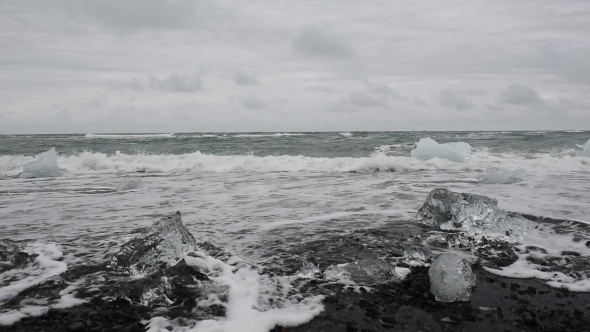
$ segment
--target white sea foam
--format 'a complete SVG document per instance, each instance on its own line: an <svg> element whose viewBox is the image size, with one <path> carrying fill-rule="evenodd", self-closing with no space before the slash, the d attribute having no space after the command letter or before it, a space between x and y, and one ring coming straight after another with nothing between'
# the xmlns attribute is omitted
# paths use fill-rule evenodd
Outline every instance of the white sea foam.
<svg viewBox="0 0 590 332"><path fill-rule="evenodd" d="M590 139L589 139L584 146L582 154L582 156L589 157L590 159Z"/></svg>
<svg viewBox="0 0 590 332"><path fill-rule="evenodd" d="M119 172L181 173L188 172L351 172L392 171L400 172L422 170L479 171L495 167L518 169L526 169L527 173L536 170L543 171L552 170L561 172L572 171L590 171L590 159L581 156L540 154L532 157L513 154L491 154L482 150L471 154L465 163L457 163L437 158L426 160L420 160L409 157L378 154L368 157L353 157L321 158L301 156L292 156L216 155L197 152L180 155L120 154L110 155L99 153L85 152L68 156L59 156L57 160L60 166L64 167L74 174ZM23 156L0 156L0 175L8 176L18 174L22 165L34 159Z"/></svg>
<svg viewBox="0 0 590 332"><path fill-rule="evenodd" d="M39 255L35 258L34 265L19 269L13 269L0 274L0 303L5 302L20 292L41 282L49 278L60 274L66 271L67 267L66 263L56 260L62 257L62 253L55 244L46 244L34 243L25 248L25 252Z"/></svg>
<svg viewBox="0 0 590 332"><path fill-rule="evenodd" d="M111 139L143 139L164 138L173 138L175 134L174 133L154 134L92 134L90 133L85 135L86 138L90 138Z"/></svg>
<svg viewBox="0 0 590 332"><path fill-rule="evenodd" d="M194 327L179 326L174 322L161 317L153 318L149 324L149 332L166 332L171 325L174 331L191 331L230 332L234 331L255 332L267 332L277 325L288 327L304 324L323 311L322 299L321 295L304 298L301 294L295 291L291 283L296 277L270 277L259 273L246 264L239 264L240 260L234 257L225 262L200 252L197 257L186 256L187 264L199 266L201 270L206 272L212 280L221 286L227 288L227 304L220 301L211 301L226 306L226 316L217 320L209 319L197 322Z"/></svg>
<svg viewBox="0 0 590 332"><path fill-rule="evenodd" d="M232 135L232 137L252 138L269 137L276 137L295 136L305 136L308 134L300 133L275 133L273 134L240 134Z"/></svg>

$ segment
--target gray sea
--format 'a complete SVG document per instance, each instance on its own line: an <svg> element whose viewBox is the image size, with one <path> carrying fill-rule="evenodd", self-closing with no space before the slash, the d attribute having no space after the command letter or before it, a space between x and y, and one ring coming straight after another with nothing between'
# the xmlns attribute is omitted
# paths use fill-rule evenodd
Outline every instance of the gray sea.
<svg viewBox="0 0 590 332"><path fill-rule="evenodd" d="M140 228L146 227L163 217L180 210L184 223L197 239L223 248L251 266L249 273L224 275L222 279L237 290L229 302L248 303L276 288L263 271L271 271L284 285L294 282L290 277L304 261L321 262L322 251L302 250L307 244L331 236L345 236L363 231L395 228L410 235L428 237L416 222L416 212L432 189L443 187L455 191L484 195L497 199L499 207L509 211L585 223L590 222L590 158L582 156L582 149L590 137L590 131L539 131L535 132L388 132L123 134L31 135L0 136L0 238L23 241L44 260L37 266L10 274L0 274L0 320L35 314L56 305L76 305L76 287L101 287L100 278L84 276L57 300L46 300L9 306L4 305L15 293L60 273L81 266L99 266ZM584 256L590 253L585 244L590 238L585 230L557 232L549 227L539 227L521 242L542 247L549 253L573 249ZM257 312L260 330L283 317L306 320L318 313L322 298L311 296L289 307L289 295L276 293L277 298L285 297L281 308ZM440 143L466 142L472 149L460 162L437 158L424 160L413 157L411 153L419 139L429 137ZM19 176L26 164L34 160L36 155L55 147L58 166L68 172L64 177L27 178ZM580 291L590 291L590 279L545 277L534 264L521 264L498 274L516 277L535 277ZM518 181L480 181L492 172L508 173L516 170L525 171ZM200 329L214 331L219 326L227 328L241 324L240 315L203 324ZM138 189L117 191L117 187L131 181L142 181ZM343 263L351 262L355 253L343 254L338 259Z"/></svg>

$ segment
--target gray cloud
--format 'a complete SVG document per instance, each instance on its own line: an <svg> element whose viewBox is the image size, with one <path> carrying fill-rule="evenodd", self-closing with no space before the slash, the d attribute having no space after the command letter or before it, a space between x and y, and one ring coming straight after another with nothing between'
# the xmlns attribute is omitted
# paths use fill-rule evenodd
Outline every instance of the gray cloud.
<svg viewBox="0 0 590 332"><path fill-rule="evenodd" d="M160 91L169 92L194 93L203 89L202 82L200 76L196 76L182 75L173 74L169 76L164 78L150 77L149 85L151 89L162 90Z"/></svg>
<svg viewBox="0 0 590 332"><path fill-rule="evenodd" d="M247 108L252 109L264 109L267 107L267 103L263 100L253 94L247 94L239 96L239 99L242 105Z"/></svg>
<svg viewBox="0 0 590 332"><path fill-rule="evenodd" d="M300 28L293 43L294 50L298 53L312 57L318 56L323 57L343 59L348 59L353 57L355 53L353 48L341 37L325 29L315 26L305 26Z"/></svg>
<svg viewBox="0 0 590 332"><path fill-rule="evenodd" d="M524 85L518 84L511 84L504 91L501 98L503 103L507 104L518 105L536 104L540 104L545 103L539 96L536 90L530 87Z"/></svg>
<svg viewBox="0 0 590 332"><path fill-rule="evenodd" d="M234 83L237 85L256 85L259 83L258 82L257 78L251 75L245 73L241 71L238 71L234 76Z"/></svg>
<svg viewBox="0 0 590 332"><path fill-rule="evenodd" d="M424 2L405 0L360 3L350 0L315 1L312 9L305 2L184 0L54 0L0 0L0 97L0 133L76 131L188 131L303 130L378 129L382 130L431 129L451 130L480 128L493 130L509 126L577 128L583 123L590 123L587 98L590 81L590 49L586 46L590 36L590 2L568 0L470 1ZM167 112L177 106L178 112L199 121L173 121ZM489 121L489 113L503 109L502 121ZM71 119L59 121L63 109L71 111ZM227 69L243 70L246 77L237 77ZM252 105L257 112L235 112ZM180 108L198 99L199 107ZM332 112L356 112L335 117ZM126 109L128 120L117 117ZM264 84L247 86L262 78ZM506 88L519 81L521 88ZM107 103L95 98L104 94ZM109 115L105 110L122 110ZM231 103L226 98L236 96Z"/></svg>
<svg viewBox="0 0 590 332"><path fill-rule="evenodd" d="M174 0L170 1L152 0L126 0L122 1L90 0L81 1L75 0L57 0L52 4L58 6L71 16L78 16L90 18L110 28L126 30L152 29L175 28L186 28L190 25L195 12L197 2L193 0ZM203 1L197 1L200 3L206 3Z"/></svg>
<svg viewBox="0 0 590 332"><path fill-rule="evenodd" d="M438 97L439 105L448 108L453 108L459 110L464 110L474 108L475 104L466 98L455 91L447 90L443 90Z"/></svg>
<svg viewBox="0 0 590 332"><path fill-rule="evenodd" d="M135 80L123 81L113 82L109 84L109 89L114 90L128 90L141 91L143 90L143 86L141 83L134 79Z"/></svg>

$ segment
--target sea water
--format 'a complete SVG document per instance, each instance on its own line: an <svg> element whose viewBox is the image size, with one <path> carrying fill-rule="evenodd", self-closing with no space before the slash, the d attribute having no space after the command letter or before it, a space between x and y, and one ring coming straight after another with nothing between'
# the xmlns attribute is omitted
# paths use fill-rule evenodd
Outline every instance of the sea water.
<svg viewBox="0 0 590 332"><path fill-rule="evenodd" d="M590 159L581 153L590 136L590 132L376 132L278 133L104 134L0 136L0 238L23 241L26 251L35 255L36 263L0 274L0 323L8 324L28 315L38 315L53 307L61 308L80 304L75 292L82 287L105 287L101 273L83 274L56 298L33 298L15 306L6 304L19 291L69 271L79 271L82 267L103 266L119 247L160 219L180 210L184 224L199 243L211 243L223 250L223 254L202 249L186 260L204 270L218 289L200 305L220 302L226 307L227 317L206 319L195 326L195 330L218 330L267 331L275 325L292 326L308 321L322 311L323 294L303 294L296 291L299 270L310 262L316 262L319 271L371 258L358 251L332 253L328 242L323 250L309 250L328 237L358 236L363 244L395 247L402 251L409 243L387 242L364 234L363 230L395 229L424 239L434 237L437 233L428 234L417 224L416 213L432 189L443 187L454 191L482 195L496 199L503 210L564 220L558 233L551 225L542 225L527 234L519 244L519 260L503 269L487 268L490 272L509 277L539 278L556 287L568 287L574 291L590 291L590 281L567 271L559 271L558 275L543 272L527 257L534 255L557 257L563 252L574 251L583 257L590 256L590 232L573 221L590 222ZM420 140L429 137L439 144L465 142L472 148L460 162L439 158L413 158L411 152ZM58 168L67 170L68 177L22 178L18 176L36 156L53 148ZM521 181L480 181L489 174L498 171L526 170L526 177ZM179 330L188 329L161 317L150 321L150 328L155 331L171 326ZM142 183L141 190L117 190L121 183ZM532 252L532 247L543 248L544 253ZM445 252L437 249L434 256Z"/></svg>

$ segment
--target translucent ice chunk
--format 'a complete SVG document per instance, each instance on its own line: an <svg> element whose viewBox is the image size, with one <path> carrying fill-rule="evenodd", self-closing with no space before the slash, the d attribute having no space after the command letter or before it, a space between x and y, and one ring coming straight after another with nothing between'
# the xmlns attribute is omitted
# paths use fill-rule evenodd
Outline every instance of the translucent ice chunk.
<svg viewBox="0 0 590 332"><path fill-rule="evenodd" d="M429 137L423 138L416 144L416 149L411 150L411 156L420 160L426 160L434 158L440 158L455 162L464 162L466 157L471 151L471 147L468 143L462 142L456 142L439 144L434 140Z"/></svg>
<svg viewBox="0 0 590 332"><path fill-rule="evenodd" d="M335 265L331 265L325 270L324 274L324 278L329 281L350 281L351 279L350 273L344 268L345 267Z"/></svg>
<svg viewBox="0 0 590 332"><path fill-rule="evenodd" d="M404 248L403 255L401 261L407 264L411 265L420 266L424 266L428 260L432 258L432 251L427 247L421 247L413 245L409 245Z"/></svg>
<svg viewBox="0 0 590 332"><path fill-rule="evenodd" d="M471 287L475 286L476 278L471 269L470 265L464 260L457 255L453 254L442 254L435 259L429 269L430 291L435 297L437 301L445 302L464 301L469 301L471 294Z"/></svg>
<svg viewBox="0 0 590 332"><path fill-rule="evenodd" d="M109 263L109 267L119 271L127 273L131 275L143 275L159 269L174 265L182 259L184 254L196 250L197 246L195 239L182 223L180 212L176 212L174 215L163 218L155 223L147 230L128 242L121 246L119 252L112 257Z"/></svg>
<svg viewBox="0 0 590 332"><path fill-rule="evenodd" d="M350 279L359 284L368 285L398 280L400 279L395 270L394 266L386 262L379 259L363 259L348 264L342 267L333 265L327 268L324 274L326 280L337 281L345 281Z"/></svg>
<svg viewBox="0 0 590 332"><path fill-rule="evenodd" d="M318 277L316 276L321 276L321 272L319 268L317 266L312 263L304 263L301 269L296 273L296 277L304 279L315 279Z"/></svg>
<svg viewBox="0 0 590 332"><path fill-rule="evenodd" d="M120 184L116 189L117 192L120 192L134 190L146 188L146 185L140 180L132 180Z"/></svg>
<svg viewBox="0 0 590 332"><path fill-rule="evenodd" d="M372 259L364 259L348 264L345 268L350 274L352 279L359 284L371 284L382 283L387 281L399 279L393 265L379 259L370 258Z"/></svg>
<svg viewBox="0 0 590 332"><path fill-rule="evenodd" d="M68 175L67 170L60 168L57 163L57 156L55 148L51 148L51 149L45 152L41 153L36 156L36 159L30 162L23 166L23 171L19 175L19 177L26 178L61 177Z"/></svg>
<svg viewBox="0 0 590 332"><path fill-rule="evenodd" d="M455 230L464 231L469 236L474 238L476 242L480 242L483 237L511 242L521 240L532 226L531 222L516 214L507 212L498 208L496 200L485 196L455 192L442 188L438 188L429 193L424 204L417 213L417 219L423 223L439 227L444 230Z"/></svg>
<svg viewBox="0 0 590 332"><path fill-rule="evenodd" d="M585 144L585 145L583 149L582 156L589 157L590 159L590 138Z"/></svg>
<svg viewBox="0 0 590 332"><path fill-rule="evenodd" d="M36 255L32 255L24 252L25 244L8 240L0 240L0 272L16 267L22 267L28 264L33 262Z"/></svg>
<svg viewBox="0 0 590 332"><path fill-rule="evenodd" d="M488 172L484 178L479 182L485 184L511 184L521 182L526 179L526 171L523 169L517 169L513 171L508 171L496 170Z"/></svg>

